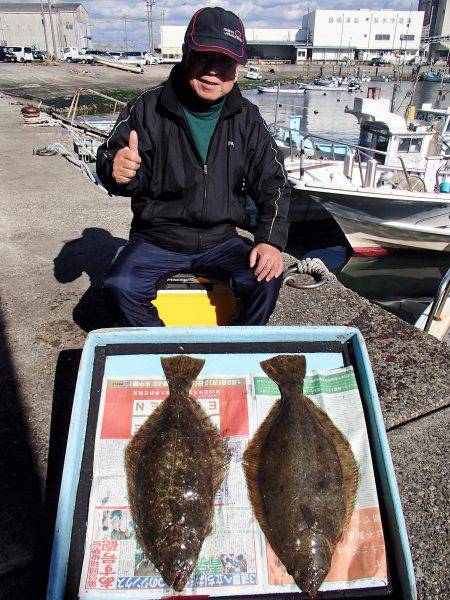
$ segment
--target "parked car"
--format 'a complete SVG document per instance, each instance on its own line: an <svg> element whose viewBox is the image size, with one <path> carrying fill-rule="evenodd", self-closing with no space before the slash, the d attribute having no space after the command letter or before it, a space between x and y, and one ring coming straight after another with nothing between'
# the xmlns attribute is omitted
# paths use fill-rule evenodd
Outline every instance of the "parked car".
<svg viewBox="0 0 450 600"><path fill-rule="evenodd" d="M163 62L161 57L156 56L151 54L152 53L146 52L148 53L144 53L144 58L146 59L146 63L147 65L160 64Z"/></svg>
<svg viewBox="0 0 450 600"><path fill-rule="evenodd" d="M104 50L90 50L89 53L92 57L96 57L97 56L101 58L109 59L110 60L114 60L114 56L111 55L108 51Z"/></svg>
<svg viewBox="0 0 450 600"><path fill-rule="evenodd" d="M385 59L381 57L377 58L373 58L370 63L371 66L387 66L391 63Z"/></svg>
<svg viewBox="0 0 450 600"><path fill-rule="evenodd" d="M2 46L0 46L0 61L7 62L17 62L17 56L7 48Z"/></svg>
<svg viewBox="0 0 450 600"><path fill-rule="evenodd" d="M47 57L46 53L42 51L36 50L32 50L33 60L40 61L40 62L44 61Z"/></svg>
<svg viewBox="0 0 450 600"><path fill-rule="evenodd" d="M143 52L136 52L127 52L117 59L120 62L126 64L143 66L148 63Z"/></svg>
<svg viewBox="0 0 450 600"><path fill-rule="evenodd" d="M33 56L31 47L20 47L14 46L16 47L7 47L7 49L15 55L18 61L23 62L32 62L33 60Z"/></svg>
<svg viewBox="0 0 450 600"><path fill-rule="evenodd" d="M92 62L92 56L84 51L79 52L77 47L67 47L62 49L62 57L64 61L69 62L79 62L83 63Z"/></svg>

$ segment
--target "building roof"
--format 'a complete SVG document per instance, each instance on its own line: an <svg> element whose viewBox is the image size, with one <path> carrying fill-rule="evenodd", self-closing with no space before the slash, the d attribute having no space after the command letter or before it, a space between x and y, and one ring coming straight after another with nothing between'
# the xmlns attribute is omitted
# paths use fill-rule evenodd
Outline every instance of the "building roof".
<svg viewBox="0 0 450 600"><path fill-rule="evenodd" d="M41 13L41 3L27 3L9 2L7 3L0 3L0 13ZM82 3L65 3L61 2L59 3L52 3L52 9L54 8L60 10L71 12L78 9L78 7L83 6ZM48 3L44 2L43 5L44 12L48 12Z"/></svg>

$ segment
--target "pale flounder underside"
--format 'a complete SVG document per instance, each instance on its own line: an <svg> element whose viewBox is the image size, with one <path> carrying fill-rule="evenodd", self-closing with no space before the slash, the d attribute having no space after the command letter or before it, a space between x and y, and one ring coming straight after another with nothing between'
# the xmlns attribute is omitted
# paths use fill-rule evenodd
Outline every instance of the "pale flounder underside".
<svg viewBox="0 0 450 600"><path fill-rule="evenodd" d="M334 548L350 518L354 507L358 485L358 467L348 441L323 411L316 407L313 402L302 394L306 365L305 356L280 355L261 363L262 368L279 386L282 398L276 402L244 453L244 465L251 502L260 525L272 548L300 588L312 597L316 597L318 589L329 570Z"/></svg>
<svg viewBox="0 0 450 600"><path fill-rule="evenodd" d="M203 367L205 361L185 356L160 358L169 388L169 395L144 423L127 446L125 457L129 500L138 540L146 555L155 565L168 585L179 591L184 588L196 564L204 539L211 532L214 507L214 497L225 477L229 463L229 452L217 429L212 423L197 401L188 395L193 382Z"/></svg>

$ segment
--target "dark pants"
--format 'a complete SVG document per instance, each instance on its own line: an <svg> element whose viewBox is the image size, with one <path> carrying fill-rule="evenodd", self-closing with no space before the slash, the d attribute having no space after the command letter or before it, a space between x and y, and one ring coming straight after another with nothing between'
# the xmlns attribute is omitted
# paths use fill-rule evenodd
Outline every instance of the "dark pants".
<svg viewBox="0 0 450 600"><path fill-rule="evenodd" d="M121 326L164 326L158 315L157 309L150 302L156 298L158 281L170 274L185 272L211 277L228 282L240 301L240 311L235 325L265 325L274 309L281 285L282 277L274 278L269 282L265 281L258 282L249 265L249 257L253 244L243 238L236 236L203 253L187 255L166 250L143 240L133 239L124 247L106 274L103 283L105 297L117 323Z"/></svg>

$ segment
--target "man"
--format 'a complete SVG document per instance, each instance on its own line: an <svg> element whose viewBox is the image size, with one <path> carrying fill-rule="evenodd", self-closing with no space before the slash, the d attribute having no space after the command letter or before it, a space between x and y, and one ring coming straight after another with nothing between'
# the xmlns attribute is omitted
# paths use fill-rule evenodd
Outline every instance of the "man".
<svg viewBox="0 0 450 600"><path fill-rule="evenodd" d="M281 155L255 105L243 98L236 83L239 65L247 62L243 22L234 14L219 7L199 9L192 18L185 35L182 63L173 68L168 80L158 88L144 92L124 108L110 137L98 150L97 173L110 193L131 197L133 216L129 241L104 278L104 294L120 326L163 326L151 301L155 299L157 282L169 274L186 272L228 280L240 300L241 309L235 323L243 325L265 325L274 309L281 283L283 264L281 252L286 244L288 227L289 187ZM244 223L247 192L253 198L258 209L258 224L253 243L237 235L236 227Z"/></svg>

